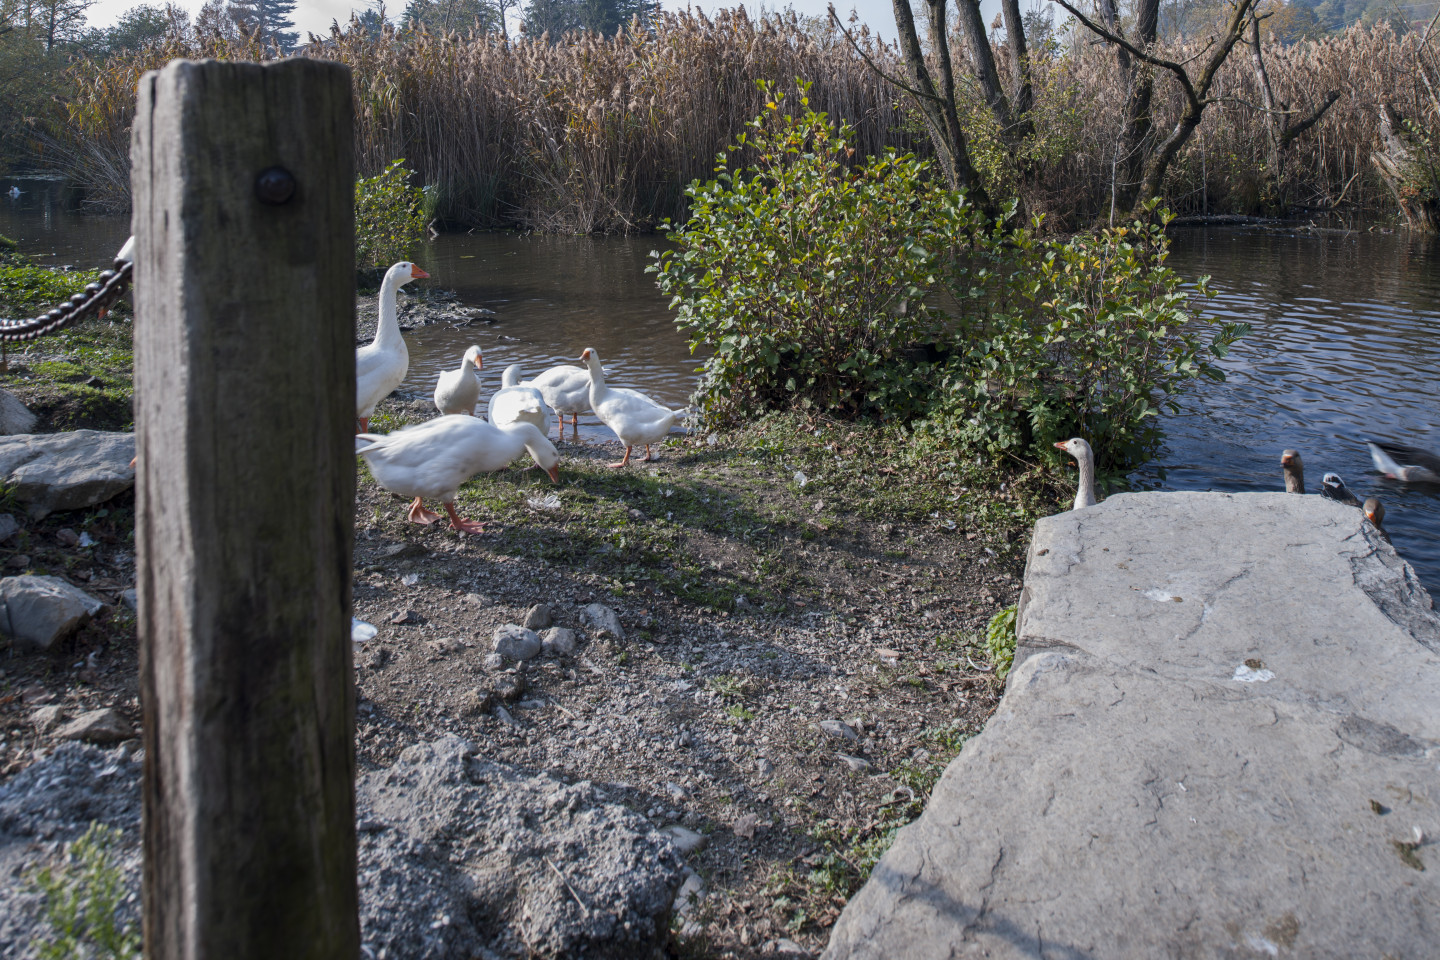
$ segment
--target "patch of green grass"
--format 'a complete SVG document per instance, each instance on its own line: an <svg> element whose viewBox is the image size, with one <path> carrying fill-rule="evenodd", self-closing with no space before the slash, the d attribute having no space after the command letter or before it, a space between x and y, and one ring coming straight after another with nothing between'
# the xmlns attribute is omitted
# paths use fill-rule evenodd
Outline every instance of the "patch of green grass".
<svg viewBox="0 0 1440 960"><path fill-rule="evenodd" d="M93 958L108 960L127 960L140 957L141 935L131 926L121 924L118 914L127 894L122 873L114 858L114 849L121 835L120 830L93 822L84 835L69 845L60 863L38 869L31 875L31 882L44 899L40 916L49 930L30 944L40 960L79 960Z"/></svg>
<svg viewBox="0 0 1440 960"><path fill-rule="evenodd" d="M8 314L18 312L32 316L61 304L75 294L83 292L85 286L98 278L98 271L77 271L63 272L42 267L15 263L0 264L0 310Z"/></svg>
<svg viewBox="0 0 1440 960"><path fill-rule="evenodd" d="M994 665L996 678L1004 680L1012 666L1017 644L1017 606L1013 605L996 613L989 621L986 631L986 648Z"/></svg>
<svg viewBox="0 0 1440 960"><path fill-rule="evenodd" d="M733 720L740 723L747 722L753 720L755 716L754 712L739 704L732 704L726 708L726 714Z"/></svg>

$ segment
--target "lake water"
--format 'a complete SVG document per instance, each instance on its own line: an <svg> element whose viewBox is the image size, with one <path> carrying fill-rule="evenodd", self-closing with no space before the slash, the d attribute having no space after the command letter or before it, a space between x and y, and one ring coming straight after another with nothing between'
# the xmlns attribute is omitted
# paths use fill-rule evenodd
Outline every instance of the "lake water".
<svg viewBox="0 0 1440 960"><path fill-rule="evenodd" d="M1158 489L1248 491L1281 490L1280 451L1295 447L1304 458L1308 488L1316 492L1324 472L1338 472L1359 496L1379 495L1387 507L1386 529L1432 593L1440 594L1440 488L1387 482L1373 470L1363 440L1385 437L1440 453L1440 242L1397 233L1211 228L1176 231L1170 264L1184 277L1210 276L1217 295L1205 308L1216 315L1249 321L1255 329L1225 361L1226 383L1199 385L1185 402L1185 413L1166 419L1167 441L1159 459L1132 475L1135 486ZM519 362L529 374L556 363L575 363L586 346L600 353L612 383L636 387L673 407L686 403L699 365L674 327L668 305L644 270L659 238L551 238L479 233L442 235L418 260L441 286L457 291L463 303L495 310L494 322L459 329L439 324L407 333L412 362L405 387L428 396L441 369L454 367L471 342L483 348L485 393L497 386L504 366ZM0 197L0 231L44 262L90 266L107 264L129 231L124 219L80 216L68 207L55 184L20 180L21 198ZM582 435L611 438L597 421L581 417Z"/></svg>

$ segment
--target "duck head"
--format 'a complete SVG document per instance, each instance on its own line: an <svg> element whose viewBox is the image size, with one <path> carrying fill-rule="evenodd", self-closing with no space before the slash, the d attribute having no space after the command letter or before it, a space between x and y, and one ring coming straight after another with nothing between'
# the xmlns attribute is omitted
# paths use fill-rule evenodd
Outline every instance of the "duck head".
<svg viewBox="0 0 1440 960"><path fill-rule="evenodd" d="M477 345L473 345L466 349L463 360L467 362L473 363L476 369L478 370L483 368L483 358L481 349Z"/></svg>

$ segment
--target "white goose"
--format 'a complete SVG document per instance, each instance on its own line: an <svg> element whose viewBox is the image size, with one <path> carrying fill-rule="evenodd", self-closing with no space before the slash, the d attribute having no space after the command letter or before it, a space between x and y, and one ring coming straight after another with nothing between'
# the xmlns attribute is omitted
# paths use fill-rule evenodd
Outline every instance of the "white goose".
<svg viewBox="0 0 1440 960"><path fill-rule="evenodd" d="M1096 505L1098 501L1096 495L1093 451L1088 442L1081 438L1076 437L1064 442L1056 442L1054 446L1071 454L1077 461L1079 468L1079 483L1073 509L1077 510Z"/></svg>
<svg viewBox="0 0 1440 960"><path fill-rule="evenodd" d="M396 302L399 287L413 279L428 278L429 274L410 262L403 261L393 265L385 274L378 299L378 324L372 344L356 349L357 412L356 416L360 432L368 431L368 422L377 404L399 386L408 372L408 351L399 328Z"/></svg>
<svg viewBox="0 0 1440 960"><path fill-rule="evenodd" d="M563 440L565 414L570 414L574 436L578 440L578 414L589 410L590 377L587 369L566 364L551 367L523 384L540 390L546 403L556 411L560 430L560 439Z"/></svg>
<svg viewBox="0 0 1440 960"><path fill-rule="evenodd" d="M442 415L453 414L467 414L473 416L480 394L479 371L484 366L481 348L473 345L467 349L457 370L443 371L438 378L434 394L434 403Z"/></svg>
<svg viewBox="0 0 1440 960"><path fill-rule="evenodd" d="M499 471L525 452L557 483L559 455L547 438L533 424L525 423L502 429L470 415L446 415L387 435L361 434L356 437L357 453L364 457L378 484L387 490L413 499L407 517L417 524L431 524L441 516L424 508L423 499L440 499L451 520L451 527L463 533L481 534L482 524L459 517L453 504L461 485L477 474Z"/></svg>
<svg viewBox="0 0 1440 960"><path fill-rule="evenodd" d="M590 406L600 420L613 430L625 446L625 455L621 462L606 465L615 469L628 464L633 446L644 443L646 447L645 461L652 460L650 445L663 439L677 422L681 412L669 409L637 391L625 388L608 388L605 382L603 369L597 353L591 348L586 348L579 359L587 364L590 381L589 392Z"/></svg>
<svg viewBox="0 0 1440 960"><path fill-rule="evenodd" d="M491 396L487 406L487 417L492 424L502 427L526 421L536 426L543 435L547 435L550 423L549 411L541 391L533 387L520 384L520 364L512 364L502 373L502 387Z"/></svg>

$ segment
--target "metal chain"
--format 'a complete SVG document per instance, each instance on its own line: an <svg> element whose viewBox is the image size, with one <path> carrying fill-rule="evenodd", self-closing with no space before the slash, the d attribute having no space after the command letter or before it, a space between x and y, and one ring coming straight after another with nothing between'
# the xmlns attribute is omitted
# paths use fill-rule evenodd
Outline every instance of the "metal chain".
<svg viewBox="0 0 1440 960"><path fill-rule="evenodd" d="M0 320L0 343L28 341L56 332L111 306L129 289L134 264L130 259L116 258L114 269L101 272L98 280L87 285L82 293L74 294L67 303L29 320Z"/></svg>

